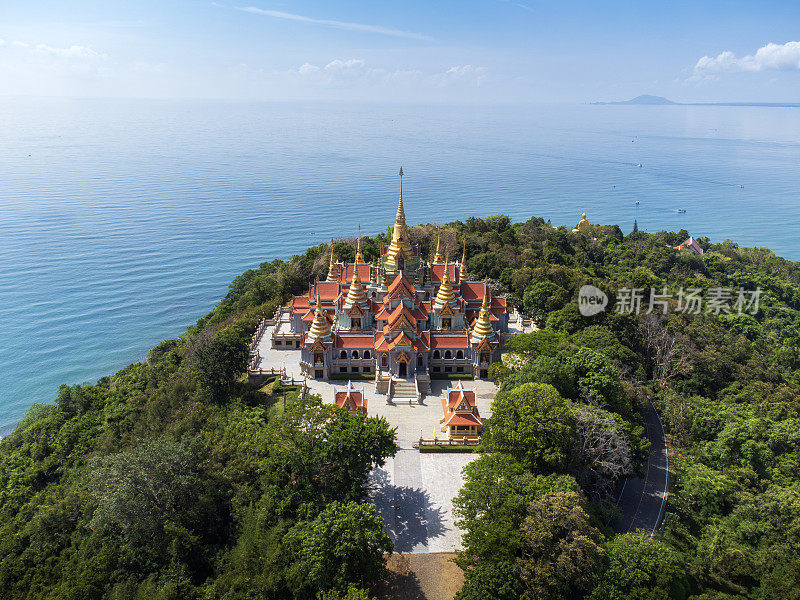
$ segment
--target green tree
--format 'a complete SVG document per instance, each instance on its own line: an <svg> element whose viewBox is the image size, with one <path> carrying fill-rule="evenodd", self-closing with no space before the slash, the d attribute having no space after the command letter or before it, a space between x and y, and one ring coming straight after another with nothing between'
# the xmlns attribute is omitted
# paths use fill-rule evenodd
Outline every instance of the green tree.
<svg viewBox="0 0 800 600"><path fill-rule="evenodd" d="M575 420L565 399L549 384L527 383L512 390L498 392L492 404L492 416L487 420L488 432L482 444L485 450L509 453L533 471L547 473L564 469L575 434Z"/></svg>
<svg viewBox="0 0 800 600"><path fill-rule="evenodd" d="M616 537L607 544L608 560L608 567L591 596L592 600L681 600L687 596L688 588L685 576L685 568L681 561L680 556L664 544L640 533L628 533Z"/></svg>
<svg viewBox="0 0 800 600"><path fill-rule="evenodd" d="M532 502L528 509L528 515L522 525L524 544L521 565L521 576L526 588L525 598L529 600L559 600L563 598L581 598L593 588L596 579L605 568L606 554L603 544L604 539L599 530L592 526L579 495L574 492L551 492Z"/></svg>
<svg viewBox="0 0 800 600"><path fill-rule="evenodd" d="M144 536L152 536L161 531L164 523L195 502L200 491L202 463L197 451L189 442L178 443L162 439L144 442L129 451L91 459L89 463L90 488L97 504L91 523L93 529L115 524L125 533L136 532Z"/></svg>
<svg viewBox="0 0 800 600"><path fill-rule="evenodd" d="M247 352L246 343L231 331L223 331L215 336L210 342L197 351L195 359L195 368L201 385L209 391L213 399L218 400L223 399L237 377L246 370Z"/></svg>
<svg viewBox="0 0 800 600"><path fill-rule="evenodd" d="M314 593L336 590L346 594L351 584L374 581L385 574L385 553L394 551L391 539L383 530L383 519L376 514L375 509L371 504L346 503L332 502L312 520L299 522L291 528L284 538L284 546L295 549L296 561L290 568L288 579L294 589L308 589Z"/></svg>

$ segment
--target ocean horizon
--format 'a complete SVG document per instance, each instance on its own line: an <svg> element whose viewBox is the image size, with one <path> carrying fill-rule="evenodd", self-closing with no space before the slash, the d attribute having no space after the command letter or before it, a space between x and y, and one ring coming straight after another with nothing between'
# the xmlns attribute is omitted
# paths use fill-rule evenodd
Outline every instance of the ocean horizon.
<svg viewBox="0 0 800 600"><path fill-rule="evenodd" d="M800 113L794 108L739 106L606 106L588 105L474 106L326 103L28 99L4 98L0 100L0 178L0 434L7 434L33 404L54 400L59 385L90 382L144 358L151 346L177 336L215 305L236 275L267 260L282 259L332 238L354 237L359 223L366 234L383 231L393 222L398 194L397 170L404 167L404 201L409 224L444 222L505 212L518 222L536 216L573 227L585 210L591 222L651 231L683 229L716 242L731 239L743 246L765 246L792 260L800 259L795 198L800 188Z"/></svg>

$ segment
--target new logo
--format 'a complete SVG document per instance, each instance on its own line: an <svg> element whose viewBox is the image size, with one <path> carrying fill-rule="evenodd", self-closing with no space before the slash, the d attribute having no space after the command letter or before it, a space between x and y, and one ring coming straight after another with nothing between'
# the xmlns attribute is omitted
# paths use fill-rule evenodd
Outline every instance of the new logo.
<svg viewBox="0 0 800 600"><path fill-rule="evenodd" d="M583 285L578 292L578 303L579 311L583 316L588 317L595 315L604 310L608 303L608 297L602 290L592 285Z"/></svg>

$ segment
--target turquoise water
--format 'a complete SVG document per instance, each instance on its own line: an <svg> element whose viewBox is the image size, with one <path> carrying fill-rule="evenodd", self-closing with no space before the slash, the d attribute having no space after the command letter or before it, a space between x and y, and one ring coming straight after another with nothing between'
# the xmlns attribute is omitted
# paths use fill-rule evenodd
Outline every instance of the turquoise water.
<svg viewBox="0 0 800 600"><path fill-rule="evenodd" d="M800 109L729 107L544 106L499 108L432 106L1 99L0 110L0 432L7 432L32 403L53 400L58 384L92 381L141 358L160 340L178 335L222 297L233 277L267 259L282 258L334 236L352 236L359 221L367 233L386 229L396 213L398 167L404 165L406 210L410 224L505 212L519 221L535 215L573 226L586 209L592 222L620 223L627 232L637 218L641 230L682 229L717 240L732 238L745 245L765 245L790 258L800 259L797 206L800 183Z"/></svg>

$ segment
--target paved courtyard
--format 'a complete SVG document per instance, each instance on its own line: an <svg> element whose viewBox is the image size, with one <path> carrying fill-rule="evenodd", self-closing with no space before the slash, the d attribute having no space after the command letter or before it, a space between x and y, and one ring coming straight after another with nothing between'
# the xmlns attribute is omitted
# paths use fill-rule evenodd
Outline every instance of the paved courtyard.
<svg viewBox="0 0 800 600"><path fill-rule="evenodd" d="M381 468L375 468L371 474L373 502L386 523L387 531L392 537L397 551L403 553L450 552L461 548L461 531L455 526L452 513L452 499L462 486L461 469L478 455L467 453L420 453L411 446L421 438L446 437L439 429L443 413L440 399L446 390L456 385L455 381L433 380L428 394L423 397L422 404L387 404L385 395L376 393L374 381L354 381L355 388L363 388L370 416L384 416L397 431L398 453ZM272 328L268 326L259 342L260 368L265 370L286 368L287 375L302 378L299 367L300 350L274 350L269 347ZM463 381L462 385L467 389L476 389L476 402L482 418L490 416L490 404L497 387L486 381ZM346 381L307 381L311 393L319 394L325 402L333 402L335 390L344 388Z"/></svg>

